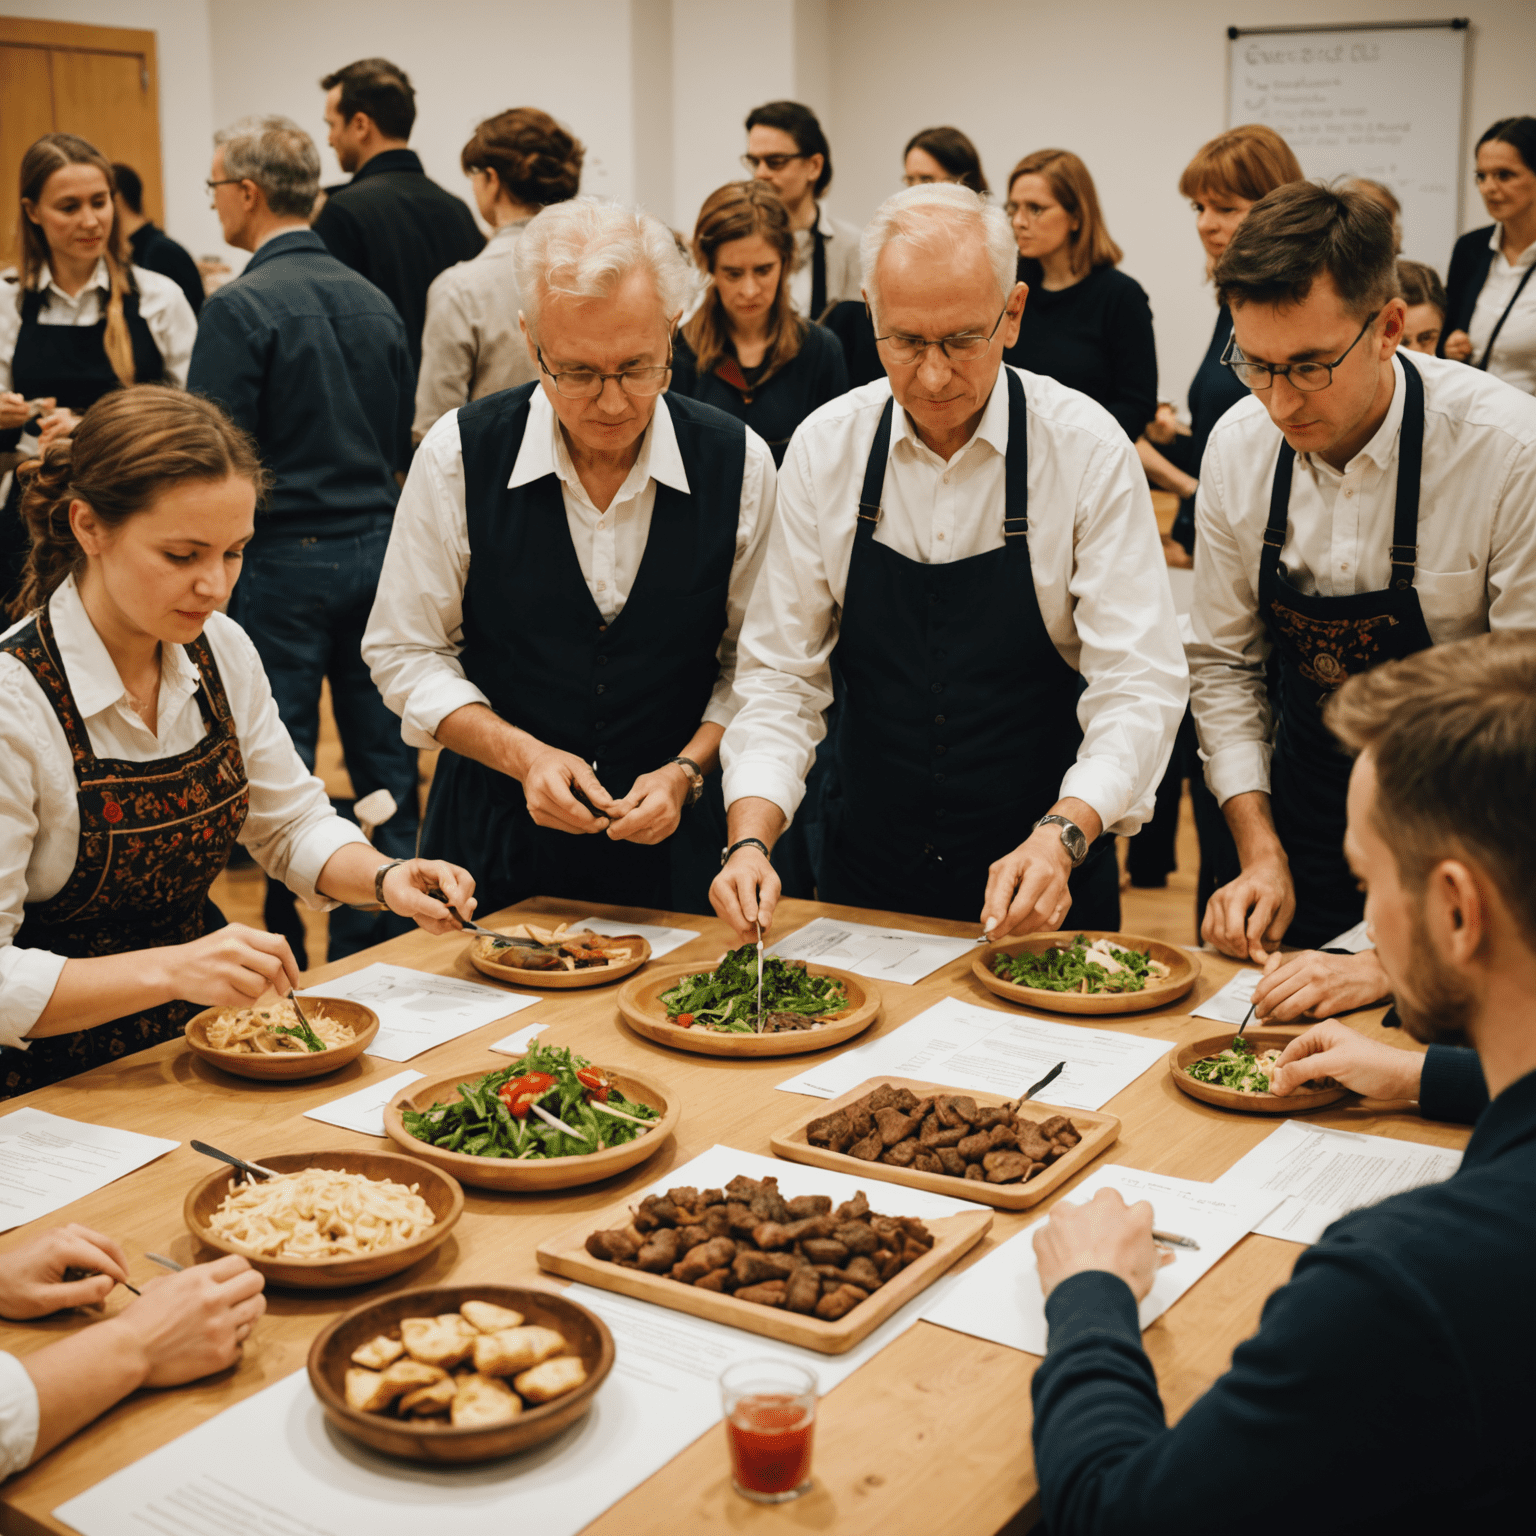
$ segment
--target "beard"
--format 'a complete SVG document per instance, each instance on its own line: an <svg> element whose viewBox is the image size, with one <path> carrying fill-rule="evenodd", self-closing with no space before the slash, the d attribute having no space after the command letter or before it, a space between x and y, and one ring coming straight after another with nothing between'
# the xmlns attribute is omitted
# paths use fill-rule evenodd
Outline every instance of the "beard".
<svg viewBox="0 0 1536 1536"><path fill-rule="evenodd" d="M1449 968L1442 965L1434 955L1421 909L1413 915L1410 965L1396 992L1394 1004L1406 1033L1422 1044L1469 1046L1469 1026L1475 1010L1475 997Z"/></svg>

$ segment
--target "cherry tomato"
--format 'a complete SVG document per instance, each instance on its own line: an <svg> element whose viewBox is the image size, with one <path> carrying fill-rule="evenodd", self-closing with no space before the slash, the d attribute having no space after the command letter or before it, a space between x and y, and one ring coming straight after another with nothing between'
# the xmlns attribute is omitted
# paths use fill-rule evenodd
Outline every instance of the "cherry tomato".
<svg viewBox="0 0 1536 1536"><path fill-rule="evenodd" d="M691 1013L684 1013L677 1016L675 1021L680 1027L687 1028L693 1027L694 1017Z"/></svg>
<svg viewBox="0 0 1536 1536"><path fill-rule="evenodd" d="M601 1103L608 1101L611 1089L607 1080L594 1068L581 1068L576 1071L577 1080L589 1091L592 1098Z"/></svg>
<svg viewBox="0 0 1536 1536"><path fill-rule="evenodd" d="M498 1095L506 1105L510 1113L519 1118L527 1118L533 1104L555 1086L556 1080L551 1074L535 1072L511 1080L498 1090Z"/></svg>

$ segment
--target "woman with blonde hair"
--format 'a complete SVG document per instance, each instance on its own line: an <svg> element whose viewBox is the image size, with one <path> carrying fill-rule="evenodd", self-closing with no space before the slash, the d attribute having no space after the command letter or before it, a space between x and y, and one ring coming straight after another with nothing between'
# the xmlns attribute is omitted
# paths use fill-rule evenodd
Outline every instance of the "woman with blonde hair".
<svg viewBox="0 0 1536 1536"><path fill-rule="evenodd" d="M211 402L181 391L135 385L103 395L26 476L21 508L32 537L23 588L0 649L0 975L0 1098L22 1093L175 1037L202 1006L247 1006L271 988L286 993L300 978L285 938L225 921L208 895L237 841L312 908L379 903L437 934L458 930L458 917L426 892L440 890L465 918L474 912L473 879L450 863L385 859L330 804L323 785L306 771L281 721L255 647L222 611L236 581L266 478L253 441Z"/></svg>
<svg viewBox="0 0 1536 1536"><path fill-rule="evenodd" d="M695 261L710 282L703 301L675 339L671 392L702 401L737 417L763 438L780 464L795 428L816 408L849 388L841 345L831 333L801 317L792 303L787 278L796 248L788 214L772 185L760 180L726 184L707 197L697 220L691 247Z"/></svg>
<svg viewBox="0 0 1536 1536"><path fill-rule="evenodd" d="M106 392L126 385L161 382L184 386L197 322L184 294L172 279L131 265L114 209L115 184L110 163L92 144L71 134L48 134L33 143L21 160L16 270L0 286L0 466L8 452L25 461L60 435L67 436L83 412ZM0 599L13 592L26 551L26 536L18 517L19 491L13 480L0 520Z"/></svg>
<svg viewBox="0 0 1536 1536"><path fill-rule="evenodd" d="M1006 208L1019 250L1018 277L1030 289L1017 342L1003 354L1008 364L1051 377L1099 402L1135 441L1156 410L1157 366L1150 305L1142 286L1117 268L1123 252L1110 236L1100 210L1094 182L1081 158L1069 151L1049 148L1024 157L1010 173Z"/></svg>

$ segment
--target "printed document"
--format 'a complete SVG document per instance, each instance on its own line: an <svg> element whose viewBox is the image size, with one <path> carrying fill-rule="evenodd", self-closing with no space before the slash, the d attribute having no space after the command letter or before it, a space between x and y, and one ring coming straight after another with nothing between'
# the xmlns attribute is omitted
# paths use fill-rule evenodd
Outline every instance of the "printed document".
<svg viewBox="0 0 1536 1536"><path fill-rule="evenodd" d="M974 950L974 939L886 928L820 917L769 947L766 953L786 959L797 959L841 969L876 980L911 985Z"/></svg>

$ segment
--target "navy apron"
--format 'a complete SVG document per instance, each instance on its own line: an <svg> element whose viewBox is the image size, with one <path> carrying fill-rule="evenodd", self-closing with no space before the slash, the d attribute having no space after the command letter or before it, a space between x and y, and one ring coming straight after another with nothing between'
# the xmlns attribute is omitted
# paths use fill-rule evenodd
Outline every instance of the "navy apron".
<svg viewBox="0 0 1536 1536"><path fill-rule="evenodd" d="M1346 678L1433 645L1414 586L1424 423L1424 388L1418 370L1398 352L1406 385L1400 433L1389 587L1384 590L1331 598L1300 593L1286 579L1279 562L1286 535L1295 451L1282 441L1272 483L1269 518L1263 539L1258 586L1260 610L1279 659L1274 752L1271 765L1271 806L1277 834L1288 857L1297 907L1285 941L1303 948L1319 948L1363 918L1364 898L1343 854L1350 759L1323 722L1322 705Z"/></svg>
<svg viewBox="0 0 1536 1536"><path fill-rule="evenodd" d="M736 543L746 444L744 425L710 406L669 394L666 400L692 494L657 483L648 542L625 607L611 623L604 620L587 587L571 538L559 478L552 473L529 485L510 486L536 383L485 397L459 410L470 561L464 594L462 666L500 718L589 763L610 795L623 796L640 773L654 771L680 752L698 727L719 675L717 652L727 624L727 599ZM475 875L480 908L489 911L538 894L619 905L707 912L708 877L717 871L725 821L717 774L671 838L651 847L537 826L529 816L520 782L446 749L440 755L423 824L421 854L461 864ZM673 867L685 862L698 891L674 891Z"/></svg>
<svg viewBox="0 0 1536 1536"><path fill-rule="evenodd" d="M842 793L830 814L820 893L826 902L968 921L979 919L990 864L1015 849L1056 801L1083 738L1076 711L1084 683L1054 647L1039 609L1028 546L1027 407L1018 374L1005 368L1009 406L1004 547L948 564L924 564L875 541L895 402L885 406L867 465L834 658L842 686L836 762ZM1114 930L1119 924L1118 871L1111 838L1105 835L1070 879L1072 904L1065 926Z"/></svg>

